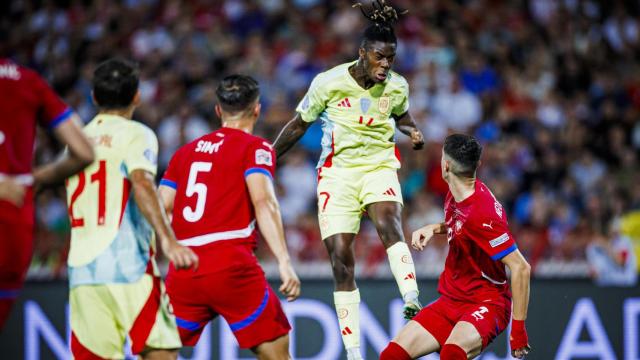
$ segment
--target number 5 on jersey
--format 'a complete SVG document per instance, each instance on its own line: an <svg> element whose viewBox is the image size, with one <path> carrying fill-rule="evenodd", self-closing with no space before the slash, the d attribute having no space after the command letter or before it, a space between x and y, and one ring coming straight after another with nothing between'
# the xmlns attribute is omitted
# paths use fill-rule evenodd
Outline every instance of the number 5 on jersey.
<svg viewBox="0 0 640 360"><path fill-rule="evenodd" d="M190 168L186 191L186 196L188 197L197 196L195 210L190 206L185 206L182 212L184 219L190 222L196 222L201 219L204 213L207 191L207 186L203 183L198 183L197 181L198 173L203 172L210 172L212 168L212 162L193 162Z"/></svg>

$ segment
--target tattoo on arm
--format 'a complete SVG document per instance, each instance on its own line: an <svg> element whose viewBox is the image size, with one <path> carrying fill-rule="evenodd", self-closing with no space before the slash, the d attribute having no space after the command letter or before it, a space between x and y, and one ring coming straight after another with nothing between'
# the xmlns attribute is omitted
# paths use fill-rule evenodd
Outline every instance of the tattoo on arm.
<svg viewBox="0 0 640 360"><path fill-rule="evenodd" d="M305 133L307 129L311 123L305 122L298 113L294 118L286 124L276 139L274 143L274 148L278 159L282 157Z"/></svg>

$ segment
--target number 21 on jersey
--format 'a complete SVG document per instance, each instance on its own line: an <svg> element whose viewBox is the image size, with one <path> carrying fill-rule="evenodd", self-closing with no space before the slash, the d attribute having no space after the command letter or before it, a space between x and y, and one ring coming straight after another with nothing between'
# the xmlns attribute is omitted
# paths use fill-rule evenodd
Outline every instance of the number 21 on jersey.
<svg viewBox="0 0 640 360"><path fill-rule="evenodd" d="M106 160L100 160L98 168L94 173L90 175L90 182L92 183L97 182L98 188L98 210L97 225L105 225L106 209L106 181L107 177L106 168ZM68 211L72 228L85 226L85 222L84 218L78 218L74 216L73 207L78 198L83 192L86 186L86 175L84 171L77 174L78 178L78 184L76 188L73 192L69 204Z"/></svg>
<svg viewBox="0 0 640 360"><path fill-rule="evenodd" d="M199 172L210 172L212 168L212 162L194 162L191 166L189 173L186 191L186 196L191 197L195 195L197 197L196 201L195 210L190 206L184 206L182 213L184 219L190 222L196 222L201 219L204 213L208 187L203 183L198 183L197 179Z"/></svg>

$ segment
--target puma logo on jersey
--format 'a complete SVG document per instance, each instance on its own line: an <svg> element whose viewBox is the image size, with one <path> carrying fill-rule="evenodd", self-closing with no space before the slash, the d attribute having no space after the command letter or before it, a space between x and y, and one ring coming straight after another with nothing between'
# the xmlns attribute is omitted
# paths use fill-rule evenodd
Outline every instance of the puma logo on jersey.
<svg viewBox="0 0 640 360"><path fill-rule="evenodd" d="M487 223L489 224L485 223L483 223L482 226L485 227L492 229L493 229L492 224L492 222Z"/></svg>
<svg viewBox="0 0 640 360"><path fill-rule="evenodd" d="M351 108L351 105L348 98L344 98L338 105L338 107L344 107Z"/></svg>
<svg viewBox="0 0 640 360"><path fill-rule="evenodd" d="M212 154L219 151L219 149L225 140L223 139L218 142L214 143L209 141L202 140L198 141L197 146L195 150L195 152L207 153Z"/></svg>

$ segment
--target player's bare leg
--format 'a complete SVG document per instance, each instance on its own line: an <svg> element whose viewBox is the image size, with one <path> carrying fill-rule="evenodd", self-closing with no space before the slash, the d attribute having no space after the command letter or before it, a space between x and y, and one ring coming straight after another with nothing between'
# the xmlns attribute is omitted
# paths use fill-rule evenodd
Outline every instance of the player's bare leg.
<svg viewBox="0 0 640 360"><path fill-rule="evenodd" d="M465 353L464 359L471 359L479 355L482 349L482 339L478 331L471 323L464 321L459 321L454 327L441 351L441 358L454 360L460 358Z"/></svg>
<svg viewBox="0 0 640 360"><path fill-rule="evenodd" d="M157 349L146 349L140 354L139 358L145 360L176 360L178 356L178 349L173 350Z"/></svg>
<svg viewBox="0 0 640 360"><path fill-rule="evenodd" d="M415 268L410 251L405 241L401 221L401 203L386 201L369 204L367 207L367 211L375 226L382 242L387 251L388 256L391 269L405 303L404 310L404 315L406 319L411 319L419 312L422 307L418 299L418 289L415 274Z"/></svg>
<svg viewBox="0 0 640 360"><path fill-rule="evenodd" d="M353 246L355 234L347 233L342 233L329 236L324 241L325 245L328 251L332 267L335 285L334 300L343 341L347 354L348 360L357 360L362 359L360 351L360 337L359 314L360 295L355 282L355 263Z"/></svg>
<svg viewBox="0 0 640 360"><path fill-rule="evenodd" d="M435 337L416 321L409 321L400 331L385 350L381 353L380 360L396 360L405 356L414 359L440 350L440 346ZM396 349L398 345L402 349Z"/></svg>
<svg viewBox="0 0 640 360"><path fill-rule="evenodd" d="M251 349L256 355L259 360L286 360L291 359L289 352L289 335L284 335L274 340L262 343L256 347Z"/></svg>

